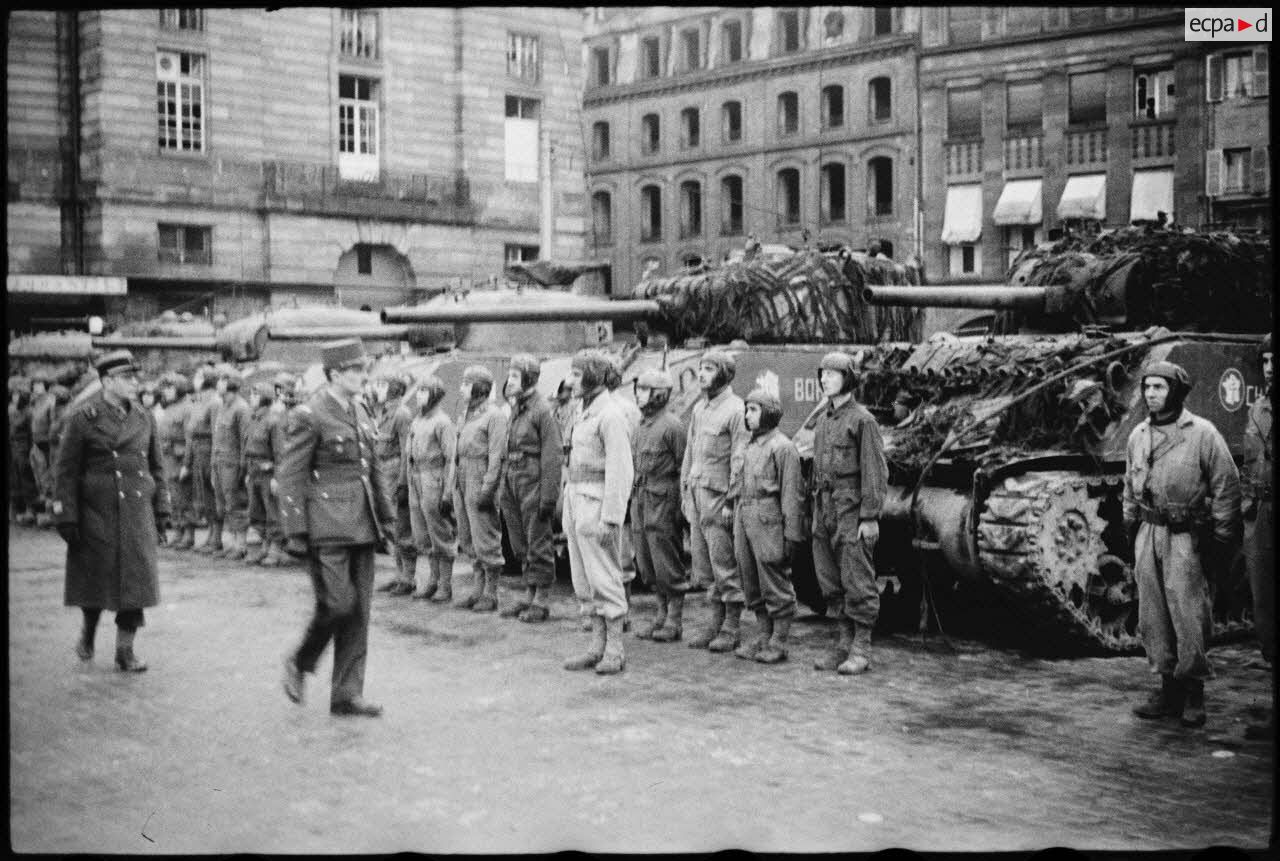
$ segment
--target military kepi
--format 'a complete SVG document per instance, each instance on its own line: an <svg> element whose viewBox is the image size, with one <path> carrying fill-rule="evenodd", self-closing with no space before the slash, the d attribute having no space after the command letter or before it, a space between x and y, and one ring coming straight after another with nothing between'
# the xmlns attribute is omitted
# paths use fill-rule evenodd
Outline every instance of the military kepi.
<svg viewBox="0 0 1280 861"><path fill-rule="evenodd" d="M325 370L341 370L352 366L365 364L365 353L361 340L357 338L351 338L326 343L322 345L322 363Z"/></svg>
<svg viewBox="0 0 1280 861"><path fill-rule="evenodd" d="M138 370L130 351L122 349L106 353L95 362L94 368L100 376L123 370Z"/></svg>

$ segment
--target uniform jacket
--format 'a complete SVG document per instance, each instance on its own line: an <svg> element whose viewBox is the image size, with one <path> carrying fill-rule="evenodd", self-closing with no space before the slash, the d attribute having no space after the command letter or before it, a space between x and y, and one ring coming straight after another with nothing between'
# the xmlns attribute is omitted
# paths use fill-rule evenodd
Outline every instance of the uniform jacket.
<svg viewBox="0 0 1280 861"><path fill-rule="evenodd" d="M100 392L73 410L67 418L56 459L54 516L59 524L76 524L81 535L78 544L67 546L65 598L66 605L118 610L149 607L158 604L157 553L157 520L167 519L170 509L153 415L136 403L125 413L111 405Z"/></svg>
<svg viewBox="0 0 1280 861"><path fill-rule="evenodd" d="M888 469L879 425L867 410L851 397L839 407L828 406L819 416L814 433L813 484L815 492L829 489L837 496L850 498L858 507L860 521L879 519L887 492Z"/></svg>
<svg viewBox="0 0 1280 861"><path fill-rule="evenodd" d="M8 411L8 430L11 447L17 450L29 448L32 442L31 417L30 406L18 408L11 400Z"/></svg>
<svg viewBox="0 0 1280 861"><path fill-rule="evenodd" d="M52 418L55 400L52 394L46 394L32 406L31 415L31 432L34 443L48 445L50 441Z"/></svg>
<svg viewBox="0 0 1280 861"><path fill-rule="evenodd" d="M670 522L663 525L674 529L680 496L680 472L686 447L686 432L681 422L665 408L653 414L642 417L632 441L634 472L634 487L632 513L632 526L638 528L649 524L640 522L640 503L643 498L646 521L660 516Z"/></svg>
<svg viewBox="0 0 1280 861"><path fill-rule="evenodd" d="M393 488L401 484L404 471L403 459L408 440L408 432L413 419L412 411L404 403L403 398L394 398L384 404L376 422L378 434L375 452L380 469Z"/></svg>
<svg viewBox="0 0 1280 861"><path fill-rule="evenodd" d="M212 434L214 419L221 404L217 395L211 392L200 396L204 399L193 401L187 418L186 431L186 449L183 465L191 468L194 450L198 445L204 447L207 451L212 442Z"/></svg>
<svg viewBox="0 0 1280 861"><path fill-rule="evenodd" d="M681 470L682 491L687 493L696 487L704 487L716 493L726 493L729 487L733 460L739 456L749 437L743 418L744 402L727 386L709 402L704 396L695 403L687 435L687 444Z"/></svg>
<svg viewBox="0 0 1280 861"><path fill-rule="evenodd" d="M1188 523L1211 519L1215 535L1220 541L1229 542L1238 539L1241 520L1239 474L1226 443L1219 431L1211 423L1183 408L1178 418L1169 425L1153 426L1149 417L1135 427L1128 439L1122 515L1127 526L1139 519L1141 506L1148 505L1166 519Z"/></svg>
<svg viewBox="0 0 1280 861"><path fill-rule="evenodd" d="M572 398L564 403L557 402L551 411L560 431L565 457L568 458L568 450L571 443L573 423L581 409L581 401L577 398Z"/></svg>
<svg viewBox="0 0 1280 861"><path fill-rule="evenodd" d="M452 420L438 403L425 415L416 416L410 426L405 459L405 475L426 475L428 480L424 484L423 491L429 495L428 502L435 503L440 499L433 494L442 494L447 490L451 494L456 482L455 474L457 457L457 433Z"/></svg>
<svg viewBox="0 0 1280 861"><path fill-rule="evenodd" d="M805 495L799 453L793 441L775 428L750 440L744 449L740 467L735 472L730 496L737 500L737 509L742 515L745 529L778 530L788 540L802 543L805 539L804 512Z"/></svg>
<svg viewBox="0 0 1280 861"><path fill-rule="evenodd" d="M247 440L251 411L246 401L237 394L229 404L224 404L214 415L212 430L212 452L214 462L231 463L240 463L243 459L243 454Z"/></svg>
<svg viewBox="0 0 1280 861"><path fill-rule="evenodd" d="M573 490L593 496L598 493L601 500L600 522L620 525L624 521L634 479L631 443L627 419L611 393L602 390L589 404L585 404L574 425L568 472L568 480Z"/></svg>
<svg viewBox="0 0 1280 861"><path fill-rule="evenodd" d="M377 543L384 530L393 528L395 511L391 508L392 495L374 461L376 429L364 405L354 397L348 406L342 405L326 385L288 413L284 444L276 465L282 531L288 536L306 534L314 545L349 546Z"/></svg>
<svg viewBox="0 0 1280 861"><path fill-rule="evenodd" d="M1269 395L1262 395L1256 399L1250 409L1244 439L1242 491L1245 500L1270 501L1273 495L1274 443L1272 420L1272 404Z"/></svg>
<svg viewBox="0 0 1280 861"><path fill-rule="evenodd" d="M193 404L185 398L172 404L166 409L163 419L157 423L157 431L162 455L182 460L186 453L186 427Z"/></svg>
<svg viewBox="0 0 1280 861"><path fill-rule="evenodd" d="M274 469L274 463L278 456L277 444L281 439L280 427L284 414L274 410L272 405L255 407L248 422L244 452L244 469L247 475L259 477L265 474L269 475Z"/></svg>
<svg viewBox="0 0 1280 861"><path fill-rule="evenodd" d="M477 492L492 495L496 493L498 482L507 445L507 419L497 405L490 401L486 401L477 407L466 409L458 435L457 453L458 465L458 483Z"/></svg>
<svg viewBox="0 0 1280 861"><path fill-rule="evenodd" d="M539 483L539 502L541 506L553 506L560 492L563 457L562 444L559 427L545 399L535 389L519 394L510 417L507 432L507 452L504 464L504 473L527 471L536 475ZM532 462L537 468L528 467Z"/></svg>

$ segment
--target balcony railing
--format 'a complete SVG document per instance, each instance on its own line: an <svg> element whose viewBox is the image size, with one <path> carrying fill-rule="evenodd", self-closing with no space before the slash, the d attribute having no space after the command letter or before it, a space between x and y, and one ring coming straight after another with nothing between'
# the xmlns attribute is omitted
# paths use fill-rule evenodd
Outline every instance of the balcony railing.
<svg viewBox="0 0 1280 861"><path fill-rule="evenodd" d="M1069 131L1066 136L1066 162L1068 166L1105 166L1108 159L1107 132L1104 128L1095 130Z"/></svg>
<svg viewBox="0 0 1280 861"><path fill-rule="evenodd" d="M466 177L381 171L376 181L354 181L342 178L337 166L276 161L263 164L263 191L267 207L341 213L367 212L371 215L421 217L468 221L472 217L470 188Z"/></svg>
<svg viewBox="0 0 1280 861"><path fill-rule="evenodd" d="M1136 160L1142 159L1169 158L1175 155L1175 137L1174 133L1176 124L1173 120L1134 125L1131 130L1132 138L1132 158Z"/></svg>
<svg viewBox="0 0 1280 861"><path fill-rule="evenodd" d="M946 143L945 168L946 176L951 179L977 177L982 174L982 140L966 140Z"/></svg>
<svg viewBox="0 0 1280 861"><path fill-rule="evenodd" d="M1040 170L1043 166L1043 134L1006 137L1004 141L1004 162L1006 171Z"/></svg>

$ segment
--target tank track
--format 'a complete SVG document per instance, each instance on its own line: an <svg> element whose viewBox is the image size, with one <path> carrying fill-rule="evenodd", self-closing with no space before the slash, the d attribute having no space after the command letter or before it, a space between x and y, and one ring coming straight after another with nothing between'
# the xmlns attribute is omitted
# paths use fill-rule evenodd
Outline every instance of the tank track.
<svg viewBox="0 0 1280 861"><path fill-rule="evenodd" d="M1007 477L988 497L978 519L977 544L982 571L1034 634L1036 647L1059 654L1121 655L1141 652L1142 645L1137 633L1137 592L1130 561L1109 551L1104 535L1109 526L1102 509L1118 512L1122 475L1088 475L1073 471L1042 471ZM1239 637L1251 630L1251 623L1242 619L1222 620L1215 607L1213 642Z"/></svg>

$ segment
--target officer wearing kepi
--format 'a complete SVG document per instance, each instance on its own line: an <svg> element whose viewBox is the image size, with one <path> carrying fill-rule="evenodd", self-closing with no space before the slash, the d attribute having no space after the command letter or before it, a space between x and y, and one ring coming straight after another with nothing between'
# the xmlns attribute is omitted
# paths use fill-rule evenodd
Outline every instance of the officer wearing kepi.
<svg viewBox="0 0 1280 861"><path fill-rule="evenodd" d="M1210 583L1204 568L1225 568L1240 542L1240 477L1225 440L1213 424L1185 409L1184 402L1192 383L1182 366L1160 360L1143 369L1141 385L1149 416L1129 434L1123 497L1123 518L1134 547L1134 572L1138 589L1139 631L1151 669L1162 677L1161 687L1132 711L1141 718L1179 717L1183 726L1196 727L1205 724L1204 681L1213 675L1205 649L1212 627Z"/></svg>
<svg viewBox="0 0 1280 861"><path fill-rule="evenodd" d="M377 431L360 397L366 374L366 357L360 339L346 339L322 345L322 361L329 383L289 413L284 447L276 467L282 520L290 555L306 556L315 596L315 611L299 647L285 659L284 693L295 703L302 702L304 673L314 672L320 656L330 640L335 642L330 707L334 715L380 716L382 707L363 699L375 548L388 538L395 513L386 502L391 498L373 458Z"/></svg>
<svg viewBox="0 0 1280 861"><path fill-rule="evenodd" d="M1245 560L1253 597L1255 629L1263 657L1274 673L1276 636L1275 621L1274 489L1274 434L1272 421L1273 373L1272 335L1267 334L1258 349L1265 389L1251 405L1244 438L1244 473L1242 477ZM1274 736L1274 708L1265 722L1246 725L1246 738L1267 739Z"/></svg>
<svg viewBox="0 0 1280 861"><path fill-rule="evenodd" d="M465 406L460 425L457 448L457 485L455 499L459 543L462 552L472 559L473 585L471 592L455 605L461 608L482 612L496 611L498 582L503 566L501 526L495 502L506 446L507 420L500 407L490 399L495 378L483 365L471 365L464 370L460 390Z"/></svg>
<svg viewBox="0 0 1280 861"><path fill-rule="evenodd" d="M829 406L818 417L814 435L812 544L816 576L829 610L838 619L839 631L834 648L814 664L815 669L849 675L861 674L870 667L872 632L878 617L879 597L873 558L879 531L878 521L887 492L887 464L878 423L864 407L855 400L856 365L852 356L842 352L831 352L820 363L820 382Z"/></svg>

